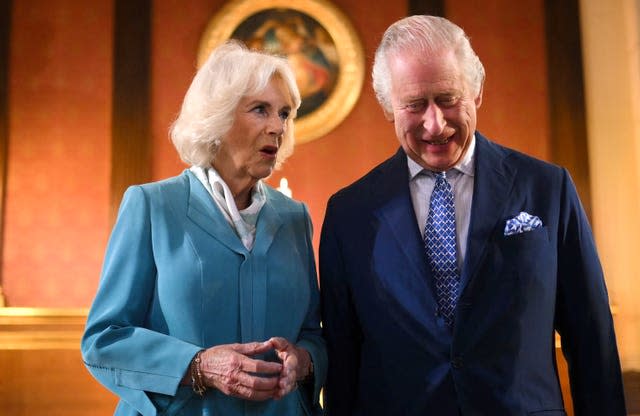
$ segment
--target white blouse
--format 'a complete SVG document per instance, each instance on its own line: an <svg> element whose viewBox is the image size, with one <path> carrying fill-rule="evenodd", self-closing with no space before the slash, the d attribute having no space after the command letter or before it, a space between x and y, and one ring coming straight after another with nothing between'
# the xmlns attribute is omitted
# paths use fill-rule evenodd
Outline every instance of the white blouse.
<svg viewBox="0 0 640 416"><path fill-rule="evenodd" d="M190 169L196 176L207 190L222 212L228 222L233 228L247 250L251 251L254 243L256 230L256 225L259 213L266 200L263 181L258 181L251 192L251 203L246 209L238 210L234 199L230 189L215 169L211 167L207 168L192 166Z"/></svg>

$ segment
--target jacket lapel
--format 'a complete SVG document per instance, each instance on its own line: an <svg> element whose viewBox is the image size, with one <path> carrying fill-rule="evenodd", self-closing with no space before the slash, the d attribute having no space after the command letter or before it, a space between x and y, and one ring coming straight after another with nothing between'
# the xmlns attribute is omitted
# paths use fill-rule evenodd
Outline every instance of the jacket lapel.
<svg viewBox="0 0 640 416"><path fill-rule="evenodd" d="M448 329L433 319L436 306L435 287L428 263L421 232L418 226L409 190L406 154L401 148L379 173L379 178L374 184L373 212L379 224L374 225L376 238L373 263L375 271L375 282L382 286L380 292L383 301L388 302L387 311L404 330L420 345L437 352L446 348L450 336Z"/></svg>
<svg viewBox="0 0 640 416"><path fill-rule="evenodd" d="M266 198L266 202L260 212L256 232L256 238L254 243L253 252L257 255L266 255L278 232L278 231L283 224L283 220L276 207L274 207L274 201L271 196L272 190L265 186Z"/></svg>
<svg viewBox="0 0 640 416"><path fill-rule="evenodd" d="M492 235L503 215L503 211L510 195L517 169L505 162L505 154L503 150L490 142L480 134L476 132L475 177L467 250L462 271L460 293L462 297L466 287L478 272L479 266L485 256Z"/></svg>
<svg viewBox="0 0 640 416"><path fill-rule="evenodd" d="M189 170L186 173L189 179L189 194L187 212L187 217L200 228L231 250L240 254L245 254L248 252L223 215L211 196L197 178Z"/></svg>
<svg viewBox="0 0 640 416"><path fill-rule="evenodd" d="M408 171L405 152L401 148L390 161L386 171L382 172L381 179L376 187L376 194L380 203L376 205L375 215L387 226L393 236L399 251L406 257L406 262L420 279L429 279L430 272L428 270L425 251L420 233L417 226L415 214L411 200L408 184Z"/></svg>

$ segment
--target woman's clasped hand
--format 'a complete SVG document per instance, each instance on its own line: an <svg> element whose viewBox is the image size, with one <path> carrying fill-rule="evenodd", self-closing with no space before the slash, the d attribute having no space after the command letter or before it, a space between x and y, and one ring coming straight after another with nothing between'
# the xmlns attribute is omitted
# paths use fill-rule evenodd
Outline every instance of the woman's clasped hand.
<svg viewBox="0 0 640 416"><path fill-rule="evenodd" d="M263 342L227 344L215 346L203 351L200 357L199 369L205 386L217 389L228 395L248 400L260 401L272 398L279 399L296 389L298 381L307 377L309 373L310 359L307 351L294 345L282 337L275 337ZM268 361L256 357L275 353L280 362Z"/></svg>

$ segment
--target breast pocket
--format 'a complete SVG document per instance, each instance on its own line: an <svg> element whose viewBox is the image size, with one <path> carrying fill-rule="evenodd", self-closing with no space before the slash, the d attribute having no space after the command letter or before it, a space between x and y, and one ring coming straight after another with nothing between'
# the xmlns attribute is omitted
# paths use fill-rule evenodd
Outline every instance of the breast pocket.
<svg viewBox="0 0 640 416"><path fill-rule="evenodd" d="M536 244L540 243L549 242L549 238L548 229L545 225L544 227L537 228L530 231L511 235L503 236L503 243L508 247L521 248L525 248L529 244Z"/></svg>
<svg viewBox="0 0 640 416"><path fill-rule="evenodd" d="M541 290L545 292L555 286L555 278L557 267L557 260L556 251L551 244L548 227L543 227L527 232L506 236L501 236L496 243L498 268L502 279L510 280L523 290L532 291Z"/></svg>
<svg viewBox="0 0 640 416"><path fill-rule="evenodd" d="M543 256L548 256L550 251L550 244L548 231L547 227L542 227L527 232L505 236L501 236L497 242L497 246L505 263L519 268L527 264L537 263L538 261L547 260Z"/></svg>

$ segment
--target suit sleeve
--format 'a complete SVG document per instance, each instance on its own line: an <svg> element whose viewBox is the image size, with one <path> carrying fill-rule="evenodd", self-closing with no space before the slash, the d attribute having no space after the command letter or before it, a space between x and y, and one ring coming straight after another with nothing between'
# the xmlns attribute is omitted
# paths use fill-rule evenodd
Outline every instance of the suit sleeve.
<svg viewBox="0 0 640 416"><path fill-rule="evenodd" d="M605 282L591 230L575 189L568 172L563 170L563 189L560 211L558 245L558 256L559 262L556 325L561 338L562 349L568 364L572 396L576 415L626 415L620 367L613 324Z"/></svg>
<svg viewBox="0 0 640 416"><path fill-rule="evenodd" d="M133 186L125 193L118 217L108 244L98 290L89 314L81 345L83 359L88 369L101 383L143 414L156 414L156 409L146 392L175 396L181 380L192 358L200 348L173 337L144 328L149 306L155 287L156 273L151 238L150 206L142 188Z"/></svg>
<svg viewBox="0 0 640 416"><path fill-rule="evenodd" d="M360 355L360 330L350 292L349 277L345 269L344 258L338 233L341 226L346 228L347 224L339 224L336 220L336 213L333 197L328 205L321 235L319 255L320 263L320 281L322 305L323 329L327 344L329 359L329 366L324 398L325 409L330 416L348 416L353 414L356 404Z"/></svg>
<svg viewBox="0 0 640 416"><path fill-rule="evenodd" d="M319 404L320 392L326 378L327 364L327 354L325 342L322 336L320 325L320 298L317 275L312 243L312 224L309 215L305 206L303 204L305 225L305 244L307 248L306 252L308 261L309 279L309 285L311 291L309 308L305 319L297 345L306 349L309 353L313 362L314 368L314 381L312 391L312 402L315 406Z"/></svg>

